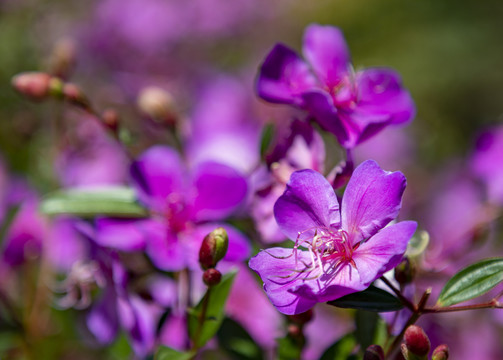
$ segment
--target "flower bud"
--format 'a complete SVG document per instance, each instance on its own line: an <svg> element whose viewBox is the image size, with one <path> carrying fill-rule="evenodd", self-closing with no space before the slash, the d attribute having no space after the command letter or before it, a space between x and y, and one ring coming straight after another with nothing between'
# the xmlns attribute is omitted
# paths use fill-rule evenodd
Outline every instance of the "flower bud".
<svg viewBox="0 0 503 360"><path fill-rule="evenodd" d="M87 98L82 91L77 85L70 83L65 83L63 86L62 91L64 99L68 101L73 104L83 108L89 108L89 102Z"/></svg>
<svg viewBox="0 0 503 360"><path fill-rule="evenodd" d="M375 345L370 345L366 350L364 354L363 360L384 360L384 352L381 346L377 345L373 344Z"/></svg>
<svg viewBox="0 0 503 360"><path fill-rule="evenodd" d="M214 268L217 264L225 255L227 251L228 247L228 236L226 230L221 227L214 230L205 237L200 248L199 256L199 260L201 267L205 270L210 268Z"/></svg>
<svg viewBox="0 0 503 360"><path fill-rule="evenodd" d="M446 344L442 344L435 348L434 352L433 350L432 360L447 360L449 357L449 349L447 345Z"/></svg>
<svg viewBox="0 0 503 360"><path fill-rule="evenodd" d="M398 283L402 285L405 285L411 283L415 276L416 270L414 264L410 262L409 258L405 257L402 260L395 269L394 276Z"/></svg>
<svg viewBox="0 0 503 360"><path fill-rule="evenodd" d="M102 114L102 119L106 127L115 134L117 133L119 122L119 117L118 112L112 109L106 109Z"/></svg>
<svg viewBox="0 0 503 360"><path fill-rule="evenodd" d="M43 100L49 95L50 91L50 85L51 79L50 75L45 73L39 72L26 72L17 75L13 77L11 82L16 91L34 100Z"/></svg>
<svg viewBox="0 0 503 360"><path fill-rule="evenodd" d="M209 287L215 286L216 285L220 283L222 275L221 274L217 269L211 268L204 271L203 276L203 282Z"/></svg>
<svg viewBox="0 0 503 360"><path fill-rule="evenodd" d="M421 327L414 325L410 325L407 329L404 335L404 340L406 348L408 352L408 356L404 356L410 360L415 359L427 359L427 356L430 350L430 342L427 336L424 331Z"/></svg>
<svg viewBox="0 0 503 360"><path fill-rule="evenodd" d="M75 65L76 51L76 46L75 41L69 38L64 38L57 41L53 49L51 56L49 60L49 67L51 70L51 74L63 78L67 78L69 73Z"/></svg>
<svg viewBox="0 0 503 360"><path fill-rule="evenodd" d="M163 89L156 87L147 87L142 90L139 95L137 100L137 104L140 111L155 121L169 125L174 125L177 117L174 104L174 101L171 95Z"/></svg>

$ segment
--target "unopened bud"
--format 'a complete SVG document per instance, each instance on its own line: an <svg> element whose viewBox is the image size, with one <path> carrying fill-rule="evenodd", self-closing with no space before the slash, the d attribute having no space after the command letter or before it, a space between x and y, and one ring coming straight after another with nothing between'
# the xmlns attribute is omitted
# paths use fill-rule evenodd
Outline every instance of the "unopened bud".
<svg viewBox="0 0 503 360"><path fill-rule="evenodd" d="M221 227L214 230L205 237L200 248L199 255L199 261L202 268L205 269L214 268L217 264L225 255L227 251L228 247L228 236L226 230Z"/></svg>
<svg viewBox="0 0 503 360"><path fill-rule="evenodd" d="M112 131L113 133L117 133L119 122L119 117L118 112L112 109L106 109L102 114L102 119L106 127Z"/></svg>
<svg viewBox="0 0 503 360"><path fill-rule="evenodd" d="M137 100L137 104L140 111L157 122L169 125L174 125L177 117L174 104L174 101L171 95L163 89L156 87L147 87L142 90L139 95Z"/></svg>
<svg viewBox="0 0 503 360"><path fill-rule="evenodd" d="M57 77L66 78L74 66L75 62L76 47L75 43L72 39L68 38L64 38L57 41L54 47L49 61L49 65L51 73Z"/></svg>
<svg viewBox="0 0 503 360"><path fill-rule="evenodd" d="M449 349L447 345L446 344L442 344L435 348L434 352L433 350L432 360L447 360L449 357Z"/></svg>
<svg viewBox="0 0 503 360"><path fill-rule="evenodd" d="M216 285L220 283L222 276L220 272L217 269L211 268L204 271L203 276L203 282L209 287L211 287Z"/></svg>
<svg viewBox="0 0 503 360"><path fill-rule="evenodd" d="M87 98L82 91L78 86L72 83L65 83L62 90L65 101L66 100L73 104L83 108L88 108L89 106L89 102Z"/></svg>
<svg viewBox="0 0 503 360"><path fill-rule="evenodd" d="M289 319L293 322L300 325L303 325L307 323L312 320L313 316L313 312L311 308L310 310L307 311L302 313L288 316Z"/></svg>
<svg viewBox="0 0 503 360"><path fill-rule="evenodd" d="M50 85L51 79L50 75L45 73L39 72L26 72L17 75L13 77L11 82L13 87L21 94L30 98L33 100L43 100L49 95L50 91Z"/></svg>
<svg viewBox="0 0 503 360"><path fill-rule="evenodd" d="M370 345L366 350L364 354L363 360L384 360L384 352L381 346L374 344L375 345Z"/></svg>
<svg viewBox="0 0 503 360"><path fill-rule="evenodd" d="M402 285L405 285L411 283L415 276L416 270L414 264L406 257L405 256L395 269L394 276L398 283Z"/></svg>
<svg viewBox="0 0 503 360"><path fill-rule="evenodd" d="M410 325L407 329L404 335L404 340L406 348L408 351L408 360L418 360L427 359L427 356L430 350L430 343L429 339L422 328L416 325Z"/></svg>

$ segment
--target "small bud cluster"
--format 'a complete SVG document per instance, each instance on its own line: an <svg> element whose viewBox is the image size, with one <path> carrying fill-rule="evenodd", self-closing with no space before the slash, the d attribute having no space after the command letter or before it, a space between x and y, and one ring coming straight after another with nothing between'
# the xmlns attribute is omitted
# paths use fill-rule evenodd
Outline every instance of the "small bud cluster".
<svg viewBox="0 0 503 360"><path fill-rule="evenodd" d="M173 96L161 88L151 86L143 89L138 95L137 104L138 108L144 115L161 124L172 126L176 123L177 115L175 109Z"/></svg>
<svg viewBox="0 0 503 360"><path fill-rule="evenodd" d="M218 262L224 258L228 248L228 236L226 230L220 227L221 228L217 228L207 235L205 237L201 245L199 253L199 262L203 270L205 270L203 277L203 281L209 287L217 285L221 279L221 273L215 268Z"/></svg>
<svg viewBox="0 0 503 360"><path fill-rule="evenodd" d="M404 342L401 347L403 357L407 360L427 360L431 345L428 337L422 328L416 325L410 325L407 329L404 335ZM439 345L433 352L431 360L447 360L449 356L449 350L446 344Z"/></svg>
<svg viewBox="0 0 503 360"><path fill-rule="evenodd" d="M370 345L366 350L364 354L363 360L384 360L384 352L381 346L377 345L373 344L375 345Z"/></svg>

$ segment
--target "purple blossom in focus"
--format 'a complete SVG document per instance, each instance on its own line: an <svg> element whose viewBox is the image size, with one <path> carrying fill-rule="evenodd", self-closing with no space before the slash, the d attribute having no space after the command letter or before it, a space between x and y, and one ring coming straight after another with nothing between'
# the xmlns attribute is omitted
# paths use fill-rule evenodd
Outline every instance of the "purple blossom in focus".
<svg viewBox="0 0 503 360"><path fill-rule="evenodd" d="M371 68L355 72L351 68L349 52L341 31L335 27L312 24L305 30L303 45L303 52L307 62L300 58L294 51L282 44L277 44L268 55L261 67L257 81L257 92L260 97L270 102L294 105L309 112L324 129L334 134L342 146L349 149L379 132L388 125L403 123L411 120L415 113L415 107L409 92L402 87L400 77L393 69L379 68Z"/></svg>
<svg viewBox="0 0 503 360"><path fill-rule="evenodd" d="M284 194L279 198L274 207L275 216L279 226L286 236L295 242L294 249L272 248L261 252L250 260L249 266L259 274L264 282L264 288L271 301L283 314L296 314L308 310L317 303L333 300L350 293L364 290L375 280L399 263L416 228L416 223L411 221L400 222L386 227L389 222L396 218L401 206L401 199L407 181L401 172L385 172L373 161L369 160L361 164L354 172L343 197L340 209L337 197L328 181L320 174L312 170L303 170L295 172L291 177Z"/></svg>

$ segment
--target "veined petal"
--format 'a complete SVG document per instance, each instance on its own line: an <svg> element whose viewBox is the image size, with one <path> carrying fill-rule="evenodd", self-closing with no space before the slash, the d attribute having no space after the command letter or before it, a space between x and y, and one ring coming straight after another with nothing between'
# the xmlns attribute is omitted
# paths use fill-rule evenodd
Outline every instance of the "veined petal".
<svg viewBox="0 0 503 360"><path fill-rule="evenodd" d="M272 248L260 252L249 261L249 267L260 275L264 283L264 289L271 302L281 312L288 315L301 313L306 311L315 305L317 301L315 297L305 298L291 291L303 285L305 278L309 277L310 273L295 273L296 268L295 257L292 253L292 249L278 248ZM310 261L309 256L307 252L297 251L299 265L301 260Z"/></svg>
<svg viewBox="0 0 503 360"><path fill-rule="evenodd" d="M340 217L338 200L329 182L319 173L313 170L307 169L294 172L291 176L284 193L279 198L274 206L274 212L276 220L280 228L286 236L295 241L301 231L304 238L314 236L315 229L321 227L338 227L340 223Z"/></svg>
<svg viewBox="0 0 503 360"><path fill-rule="evenodd" d="M397 216L401 206L401 198L406 186L406 180L404 175L400 172L389 172L382 170L376 162L372 160L367 160L358 166L353 173L344 194L341 207L342 227L349 235L351 243L355 244L374 235L377 231L381 229Z"/></svg>
<svg viewBox="0 0 503 360"><path fill-rule="evenodd" d="M384 228L365 242L353 253L353 258L363 283L367 286L386 272L397 266L401 260L406 250L408 242L413 235L417 227L417 223L413 221L404 221Z"/></svg>
<svg viewBox="0 0 503 360"><path fill-rule="evenodd" d="M247 183L245 178L236 170L226 165L214 162L206 162L201 164L195 169L194 178L194 184L197 194L194 200L194 204L193 215L196 220L216 220L221 219L229 215L244 199L247 193Z"/></svg>
<svg viewBox="0 0 503 360"><path fill-rule="evenodd" d="M261 252L249 261L249 266L259 274L264 283L264 288L269 298L279 311L286 314L296 314L306 311L316 303L330 301L351 293L363 290L367 287L362 284L358 271L350 263L341 263L328 269L326 263L323 271L318 267L314 266L309 252L297 250L296 254L292 253L292 249L272 248Z"/></svg>
<svg viewBox="0 0 503 360"><path fill-rule="evenodd" d="M308 66L294 51L282 44L277 44L271 51L266 58L260 69L256 84L256 89L258 96L268 101L276 103L294 104L300 106L302 101L299 96L302 92L317 86L317 80L311 72Z"/></svg>
<svg viewBox="0 0 503 360"><path fill-rule="evenodd" d="M131 174L134 186L141 201L159 211L163 211L165 202L168 196L173 193L184 194L187 182L185 167L179 155L174 149L164 146L154 146L149 149L140 156L131 166Z"/></svg>
<svg viewBox="0 0 503 360"><path fill-rule="evenodd" d="M336 86L344 76L348 73L348 69L350 64L350 57L347 45L341 30L332 26L324 26L316 24L312 24L306 28L303 43L303 53L321 82L329 88Z"/></svg>

